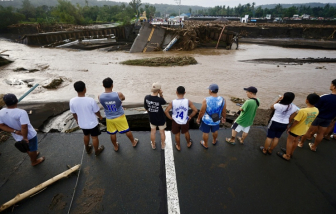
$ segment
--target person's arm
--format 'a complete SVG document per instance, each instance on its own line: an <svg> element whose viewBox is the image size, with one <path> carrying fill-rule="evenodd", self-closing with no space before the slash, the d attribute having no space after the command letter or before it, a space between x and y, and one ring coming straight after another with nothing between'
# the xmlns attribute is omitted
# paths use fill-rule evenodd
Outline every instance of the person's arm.
<svg viewBox="0 0 336 214"><path fill-rule="evenodd" d="M270 109L275 110L275 106L274 108L275 104L278 104L283 98L283 96L282 96L280 97L279 97L277 101L272 105L271 104Z"/></svg>
<svg viewBox="0 0 336 214"><path fill-rule="evenodd" d="M22 124L21 127L21 131L23 138L23 140L27 142L28 143L29 143L28 136L28 125L26 124Z"/></svg>
<svg viewBox="0 0 336 214"><path fill-rule="evenodd" d="M222 110L222 121L220 122L225 123L226 121L226 103L224 98L223 97L223 102L225 102L225 103Z"/></svg>
<svg viewBox="0 0 336 214"><path fill-rule="evenodd" d="M120 92L118 92L119 99L122 101L126 100L125 99L125 96Z"/></svg>
<svg viewBox="0 0 336 214"><path fill-rule="evenodd" d="M207 107L205 98L202 103L202 104L198 117L196 121L199 125L200 123L200 122L206 111L206 107Z"/></svg>
<svg viewBox="0 0 336 214"><path fill-rule="evenodd" d="M148 107L146 101L147 96L145 96L144 101L144 107L147 111L148 109Z"/></svg>
<svg viewBox="0 0 336 214"><path fill-rule="evenodd" d="M76 121L78 125L78 117L76 113L73 113L73 117Z"/></svg>
<svg viewBox="0 0 336 214"><path fill-rule="evenodd" d="M21 135L21 134L20 130L16 130L6 125L6 124L1 123L0 125L0 129L6 132L14 133L14 130L15 130L15 134Z"/></svg>
<svg viewBox="0 0 336 214"><path fill-rule="evenodd" d="M288 125L287 130L288 132L299 123L300 120L301 122L303 115L302 111L300 111L296 114L297 113L293 113L290 117L290 123ZM295 121L292 123L291 125L291 121Z"/></svg>
<svg viewBox="0 0 336 214"><path fill-rule="evenodd" d="M170 103L167 108L166 108L164 113L166 114L167 118L170 118L168 119L172 120L174 119L170 116L169 112L171 108L172 110L172 103Z"/></svg>
<svg viewBox="0 0 336 214"><path fill-rule="evenodd" d="M100 111L99 111L94 114L101 120L103 119L103 118L100 113Z"/></svg>
<svg viewBox="0 0 336 214"><path fill-rule="evenodd" d="M293 128L300 122L296 120L295 119L293 123L287 130L287 132L290 132L292 128Z"/></svg>
<svg viewBox="0 0 336 214"><path fill-rule="evenodd" d="M197 109L191 101L189 99L189 106L192 110L192 112L189 116L189 119L187 120L189 120L195 116L197 114L198 110Z"/></svg>

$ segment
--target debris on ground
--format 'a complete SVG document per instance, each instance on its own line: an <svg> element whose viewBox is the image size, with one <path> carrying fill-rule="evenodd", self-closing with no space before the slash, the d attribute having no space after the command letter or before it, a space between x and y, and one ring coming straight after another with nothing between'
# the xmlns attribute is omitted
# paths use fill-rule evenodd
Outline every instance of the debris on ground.
<svg viewBox="0 0 336 214"><path fill-rule="evenodd" d="M4 103L3 98L5 94L0 94L0 109L2 109L5 105L5 101Z"/></svg>
<svg viewBox="0 0 336 214"><path fill-rule="evenodd" d="M231 99L230 100L235 103L243 104L245 101L245 99L243 99L235 97L231 97Z"/></svg>
<svg viewBox="0 0 336 214"><path fill-rule="evenodd" d="M13 85L24 85L25 83L21 80L17 79L13 78L15 79L5 79L5 83L7 83L7 84L12 86Z"/></svg>
<svg viewBox="0 0 336 214"><path fill-rule="evenodd" d="M0 56L0 66L6 65L12 63L13 61L6 59Z"/></svg>
<svg viewBox="0 0 336 214"><path fill-rule="evenodd" d="M0 143L7 141L11 135L9 132L1 131L0 129Z"/></svg>
<svg viewBox="0 0 336 214"><path fill-rule="evenodd" d="M57 89L59 85L60 85L64 82L62 78L57 79L51 80L53 81L49 84L45 86L41 86L44 88L49 89Z"/></svg>
<svg viewBox="0 0 336 214"><path fill-rule="evenodd" d="M77 126L77 127L70 129L66 130L65 133L70 133L74 132L81 129L80 128L80 127Z"/></svg>
<svg viewBox="0 0 336 214"><path fill-rule="evenodd" d="M129 60L121 62L120 64L129 65L148 66L180 66L197 64L197 62L195 58L194 57L184 56L180 56L178 57L164 57L150 58L131 60Z"/></svg>
<svg viewBox="0 0 336 214"><path fill-rule="evenodd" d="M13 69L14 72L25 71L29 71L27 72L31 73L38 71L41 71L37 69L27 69L22 67L17 67L19 68Z"/></svg>
<svg viewBox="0 0 336 214"><path fill-rule="evenodd" d="M320 66L322 67L317 67L314 69L328 69L324 66Z"/></svg>
<svg viewBox="0 0 336 214"><path fill-rule="evenodd" d="M277 64L277 67L279 67L279 64L285 65L283 64L296 65L303 65L303 63L336 63L336 58L326 58L328 57L320 58L315 58L309 57L307 58L265 58L246 60L238 60L241 62L253 63L268 64ZM319 67L315 68L317 69L323 69L324 67L323 65L321 68Z"/></svg>

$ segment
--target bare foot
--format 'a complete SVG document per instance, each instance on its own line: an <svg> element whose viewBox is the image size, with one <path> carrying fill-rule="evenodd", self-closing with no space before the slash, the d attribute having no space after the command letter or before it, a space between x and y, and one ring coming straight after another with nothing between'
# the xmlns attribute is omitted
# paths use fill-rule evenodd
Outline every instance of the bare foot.
<svg viewBox="0 0 336 214"><path fill-rule="evenodd" d="M165 142L161 142L161 149L164 150L166 145Z"/></svg>
<svg viewBox="0 0 336 214"><path fill-rule="evenodd" d="M179 145L175 144L176 149L179 151L181 150Z"/></svg>
<svg viewBox="0 0 336 214"><path fill-rule="evenodd" d="M151 146L154 151L156 148L156 143L154 141L154 144L151 140Z"/></svg>
<svg viewBox="0 0 336 214"><path fill-rule="evenodd" d="M41 163L45 160L45 157L42 157L38 158L33 164L32 162L32 166L35 166Z"/></svg>

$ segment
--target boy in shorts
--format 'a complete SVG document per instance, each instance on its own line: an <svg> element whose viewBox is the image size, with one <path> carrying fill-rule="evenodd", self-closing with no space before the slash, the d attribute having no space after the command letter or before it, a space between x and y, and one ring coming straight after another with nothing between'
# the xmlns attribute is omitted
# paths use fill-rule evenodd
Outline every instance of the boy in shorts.
<svg viewBox="0 0 336 214"><path fill-rule="evenodd" d="M89 144L90 140L90 136L91 136L94 149L95 149L95 155L97 156L104 150L104 146L99 146L99 141L98 137L101 133L99 127L98 121L96 115L101 120L103 119L100 113L99 108L95 100L89 97L85 97L86 90L85 83L81 81L74 82L74 87L77 92L78 96L71 99L70 102L70 111L77 122L79 126L83 131L84 135L84 143L87 154L91 154L92 150L92 145Z"/></svg>
<svg viewBox="0 0 336 214"><path fill-rule="evenodd" d="M166 104L166 102L163 97L163 92L161 89L161 85L158 83L153 83L151 90L152 94L145 96L144 101L144 108L147 110L149 117L151 132L151 143L152 149L156 149L155 136L156 130L158 126L161 138L161 149L165 149L165 137L166 119L165 114L162 108L162 105Z"/></svg>
<svg viewBox="0 0 336 214"><path fill-rule="evenodd" d="M283 152L277 152L277 155L284 159L288 161L292 157L293 153L296 148L298 144L299 137L305 135L308 130L310 126L317 116L319 112L319 110L314 106L320 99L320 97L316 94L309 94L306 100L307 108L303 108L299 110L297 114L294 118L294 122L293 123L288 129L288 135L287 140L286 149L287 150L283 149Z"/></svg>
<svg viewBox="0 0 336 214"><path fill-rule="evenodd" d="M123 108L122 103L125 99L125 96L120 92L116 92L112 91L113 87L113 81L110 77L103 79L103 85L106 91L99 96L99 100L103 107L105 112L106 117L107 133L110 134L111 141L114 146L114 150L117 152L119 149L119 144L117 141L116 133L125 134L129 139L134 147L136 147L139 141L137 138L134 138L132 133L129 128L129 127Z"/></svg>
<svg viewBox="0 0 336 214"><path fill-rule="evenodd" d="M171 120L172 120L172 132L175 136L175 140L176 142L175 146L178 151L180 151L180 132L185 135L185 136L187 143L187 147L190 148L192 144L192 141L190 137L189 130L189 122L191 118L195 116L197 112L197 108L194 105L190 100L184 98L185 93L185 89L183 86L179 86L176 91L177 99L173 100L166 109L165 112L166 116ZM192 109L192 113L188 117L188 113L189 107ZM169 113L170 109L172 109L172 115L171 117Z"/></svg>
<svg viewBox="0 0 336 214"><path fill-rule="evenodd" d="M45 157L36 158L39 156L38 147L37 133L31 124L27 113L25 110L17 108L18 102L17 97L13 94L5 94L3 99L7 107L0 110L0 127L3 131L10 132L15 140L18 142L27 143L29 148L27 152L30 158L32 167L42 163L45 159Z"/></svg>

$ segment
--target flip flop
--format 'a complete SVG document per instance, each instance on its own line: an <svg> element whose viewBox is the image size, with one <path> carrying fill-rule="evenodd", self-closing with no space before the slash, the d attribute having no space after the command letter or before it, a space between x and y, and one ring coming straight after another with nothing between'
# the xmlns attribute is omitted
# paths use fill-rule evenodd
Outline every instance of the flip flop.
<svg viewBox="0 0 336 214"><path fill-rule="evenodd" d="M41 163L45 160L45 157L41 157L37 159L38 162L34 164L31 165L34 166L35 166Z"/></svg>
<svg viewBox="0 0 336 214"><path fill-rule="evenodd" d="M215 145L216 145L218 141L217 139L214 144L213 142L212 144Z"/></svg>
<svg viewBox="0 0 336 214"><path fill-rule="evenodd" d="M287 161L288 161L290 160L283 157L284 153L282 152L277 152L277 155L283 159Z"/></svg>
<svg viewBox="0 0 336 214"><path fill-rule="evenodd" d="M282 148L280 148L283 153L285 154L286 152L286 148L280 147ZM291 158L294 156L290 155Z"/></svg>
<svg viewBox="0 0 336 214"><path fill-rule="evenodd" d="M313 143L309 143L310 150L314 152L316 152L317 149L313 150L315 149L312 149L313 144L314 145Z"/></svg>
<svg viewBox="0 0 336 214"><path fill-rule="evenodd" d="M88 147L88 150L86 150L87 154L91 154L92 152L92 147L93 149L92 145L88 145L87 149Z"/></svg>
<svg viewBox="0 0 336 214"><path fill-rule="evenodd" d="M235 142L231 142L231 140L230 142L231 138L226 138L226 142L232 145L233 145L237 144Z"/></svg>
<svg viewBox="0 0 336 214"><path fill-rule="evenodd" d="M269 149L267 149L267 154L272 155L272 152L269 151Z"/></svg>
<svg viewBox="0 0 336 214"><path fill-rule="evenodd" d="M133 139L137 142L136 143L133 147L134 148L138 145L139 141L139 139L135 138Z"/></svg>
<svg viewBox="0 0 336 214"><path fill-rule="evenodd" d="M164 150L166 145L164 142L163 146L164 145L163 147L161 142L161 150Z"/></svg>
<svg viewBox="0 0 336 214"><path fill-rule="evenodd" d="M243 144L245 143L240 140L243 138L239 137L237 138L241 145L245 145Z"/></svg>
<svg viewBox="0 0 336 214"><path fill-rule="evenodd" d="M154 151L156 148L156 143L153 144L151 141L151 146Z"/></svg>
<svg viewBox="0 0 336 214"><path fill-rule="evenodd" d="M303 143L302 145L300 141L297 146L297 147L302 148L303 147Z"/></svg>
<svg viewBox="0 0 336 214"><path fill-rule="evenodd" d="M193 144L193 140L191 138L189 142L191 143L189 147L187 146L188 148L192 148L191 147Z"/></svg>
<svg viewBox="0 0 336 214"><path fill-rule="evenodd" d="M200 140L201 145L206 149L208 149L208 147L205 147L203 139L201 142Z"/></svg>
<svg viewBox="0 0 336 214"><path fill-rule="evenodd" d="M259 148L261 152L265 155L267 155L267 149L265 154L264 152L264 146L260 146Z"/></svg>
<svg viewBox="0 0 336 214"><path fill-rule="evenodd" d="M119 150L119 143L117 141L116 143L118 147L118 149L116 150L114 149L115 152L118 152Z"/></svg>
<svg viewBox="0 0 336 214"><path fill-rule="evenodd" d="M104 146L102 145L97 149L99 150L95 152L95 156L99 156L103 151L104 150Z"/></svg>
<svg viewBox="0 0 336 214"><path fill-rule="evenodd" d="M40 154L41 153L37 151L37 158Z"/></svg>
<svg viewBox="0 0 336 214"><path fill-rule="evenodd" d="M175 143L175 147L177 151L180 151L182 149L178 149L178 147L177 143Z"/></svg>

